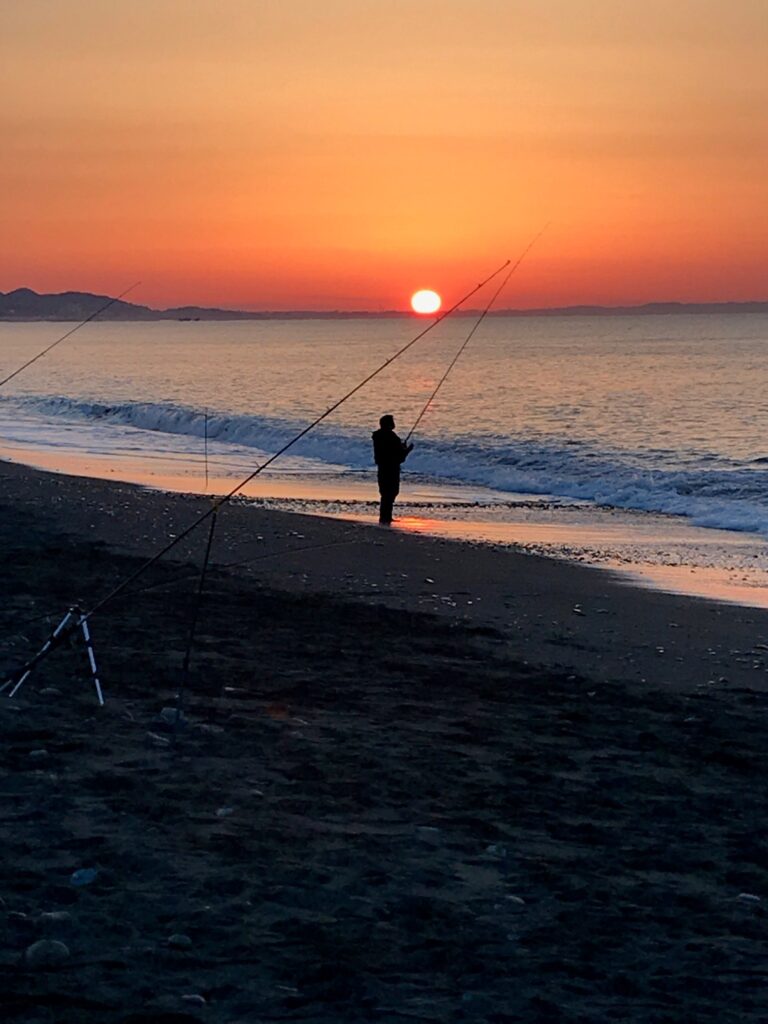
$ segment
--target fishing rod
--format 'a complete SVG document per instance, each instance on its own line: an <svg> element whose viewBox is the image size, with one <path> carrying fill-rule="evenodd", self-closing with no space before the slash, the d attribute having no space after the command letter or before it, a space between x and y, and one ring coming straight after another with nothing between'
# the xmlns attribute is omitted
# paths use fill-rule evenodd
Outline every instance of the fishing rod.
<svg viewBox="0 0 768 1024"><path fill-rule="evenodd" d="M510 260L506 260L502 265L480 282L390 357L385 360L362 380L281 447L271 456L226 493L213 501L212 506L202 513L185 529L85 613L83 618L88 619L99 611L125 588L183 540L223 505L229 502L235 495L318 425L412 347L428 333L510 265Z"/></svg>
<svg viewBox="0 0 768 1024"><path fill-rule="evenodd" d="M509 266L511 261L507 259L495 270L471 289L389 358L385 360L356 385L334 403L225 494L214 500L209 508L198 516L191 524L133 572L124 579L88 610L78 614L76 623L56 632L41 650L19 671L13 674L9 682L25 678L54 648L64 642L73 631L100 611L138 578L227 503L244 487L330 415L411 348L427 334ZM207 565L207 557L203 569L203 575ZM12 695L20 684L17 682Z"/></svg>
<svg viewBox="0 0 768 1024"><path fill-rule="evenodd" d="M367 543L358 536L341 540L281 549L277 551L264 552L231 562L209 562L209 572L225 571L250 565L262 561L280 557L287 557L292 555L342 546ZM198 579L201 572L197 570L191 573L186 571L183 575L176 575L169 579L155 580L129 591L125 591L115 600L127 600L148 592L178 585ZM22 631L45 620L51 621L56 612L47 611L33 616L17 615L8 622L4 622L3 626L17 627L17 631L11 634L11 637L23 637Z"/></svg>
<svg viewBox="0 0 768 1024"><path fill-rule="evenodd" d="M488 302L437 384L418 416L405 439L405 443L407 444L441 388L476 332L486 317L509 280L544 233L549 225L547 223L538 233L526 247L503 279L501 283Z"/></svg>
<svg viewBox="0 0 768 1024"><path fill-rule="evenodd" d="M6 384L61 343L109 308L142 283L137 281L119 295L111 299L78 324L19 367L0 381L0 388Z"/></svg>

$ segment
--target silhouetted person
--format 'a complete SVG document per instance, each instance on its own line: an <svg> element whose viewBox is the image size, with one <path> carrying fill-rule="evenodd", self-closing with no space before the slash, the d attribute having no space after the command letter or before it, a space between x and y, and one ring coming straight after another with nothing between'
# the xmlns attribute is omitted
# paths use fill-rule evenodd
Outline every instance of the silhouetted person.
<svg viewBox="0 0 768 1024"><path fill-rule="evenodd" d="M383 415L380 419L380 429L372 434L374 453L374 460L378 468L378 484L381 497L379 522L383 525L391 525L394 502L399 492L400 478L400 467L413 448L413 444L405 444L395 432L395 421L391 415Z"/></svg>

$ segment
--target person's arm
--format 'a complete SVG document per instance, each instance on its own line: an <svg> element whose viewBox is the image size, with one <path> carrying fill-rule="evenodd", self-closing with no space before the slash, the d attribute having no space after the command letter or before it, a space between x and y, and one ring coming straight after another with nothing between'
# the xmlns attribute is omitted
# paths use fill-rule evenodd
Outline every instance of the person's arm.
<svg viewBox="0 0 768 1024"><path fill-rule="evenodd" d="M412 450L414 446L412 442L410 443L401 442L401 457L400 461L403 463Z"/></svg>

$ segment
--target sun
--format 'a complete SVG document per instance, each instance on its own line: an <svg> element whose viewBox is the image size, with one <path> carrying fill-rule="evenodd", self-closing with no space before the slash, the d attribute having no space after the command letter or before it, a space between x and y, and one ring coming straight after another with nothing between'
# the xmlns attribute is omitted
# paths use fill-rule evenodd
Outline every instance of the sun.
<svg viewBox="0 0 768 1024"><path fill-rule="evenodd" d="M423 289L414 293L411 298L412 309L417 313L422 314L431 314L436 312L440 309L442 300L439 294L432 290L427 289Z"/></svg>

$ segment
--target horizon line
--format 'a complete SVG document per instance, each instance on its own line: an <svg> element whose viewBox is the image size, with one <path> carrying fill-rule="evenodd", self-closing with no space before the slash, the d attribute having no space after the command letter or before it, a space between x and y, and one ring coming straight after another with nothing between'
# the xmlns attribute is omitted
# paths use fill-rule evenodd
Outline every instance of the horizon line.
<svg viewBox="0 0 768 1024"><path fill-rule="evenodd" d="M244 309L240 307L208 306L188 303L161 308L115 299L114 313L123 313L123 317L104 317L104 319L122 319L133 310L140 314L166 318L189 319L215 319L218 313L229 319L269 317L333 318L412 317L422 319L426 316L409 309L314 309L305 307ZM658 300L644 302L608 304L596 302L581 302L562 305L501 308L489 311L488 316L522 316L582 314L597 313L612 314L699 309L703 312L749 307L767 307L763 311L768 312L768 299L710 300ZM43 300L61 299L70 296L88 300L102 300L114 297L97 293L72 290L39 293L25 285L6 292L0 291L0 299L6 299L19 291ZM45 311L21 310L14 316L15 310L7 312L0 310L0 320L28 320L59 319L52 309L46 318ZM476 315L480 310L468 307L454 311L454 315Z"/></svg>

